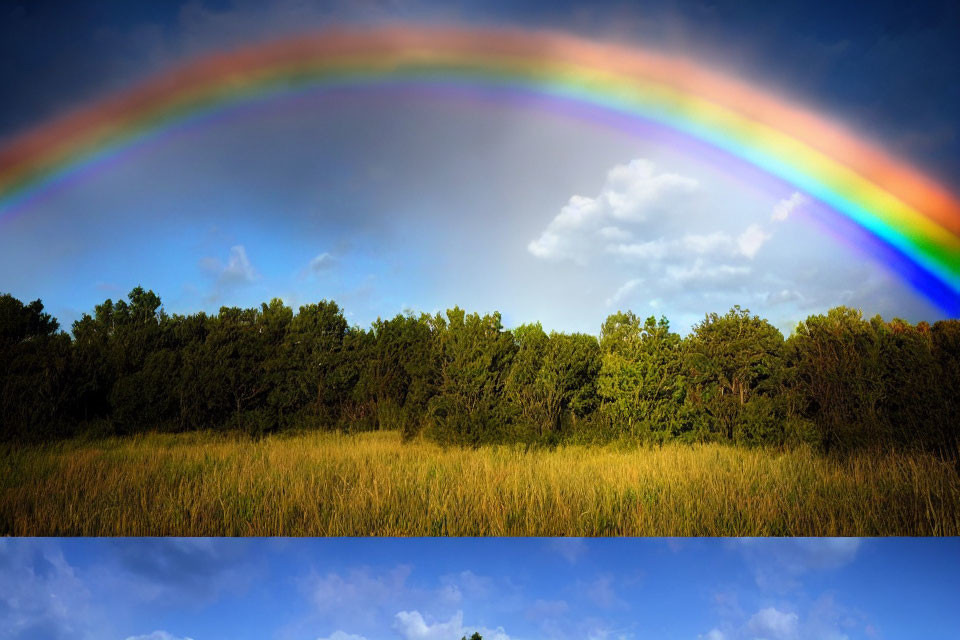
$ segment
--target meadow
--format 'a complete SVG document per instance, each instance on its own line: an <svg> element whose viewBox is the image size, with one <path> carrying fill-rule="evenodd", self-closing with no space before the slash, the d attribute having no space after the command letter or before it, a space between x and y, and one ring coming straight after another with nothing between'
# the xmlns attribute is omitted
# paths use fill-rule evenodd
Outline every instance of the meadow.
<svg viewBox="0 0 960 640"><path fill-rule="evenodd" d="M953 465L923 453L860 451L842 458L826 456L805 445L788 449L669 443L661 447L564 445L552 449L514 445L486 445L475 448L446 447L421 439L403 443L398 432L343 433L311 431L255 438L226 432L156 433L5 447L0 464L0 533L7 535L124 536L257 536L346 535L583 536L606 535L733 536L957 535L960 531L960 476Z"/></svg>

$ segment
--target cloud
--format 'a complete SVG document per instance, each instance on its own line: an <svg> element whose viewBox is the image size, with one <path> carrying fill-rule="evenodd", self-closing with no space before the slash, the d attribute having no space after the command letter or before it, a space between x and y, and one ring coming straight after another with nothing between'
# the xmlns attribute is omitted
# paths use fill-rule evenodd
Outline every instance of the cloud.
<svg viewBox="0 0 960 640"><path fill-rule="evenodd" d="M748 617L741 611L729 610L723 614L726 624L716 627L706 634L699 636L699 640L803 640L809 639L824 640L849 640L848 630L874 628L862 613L838 605L830 595L819 597L807 610L801 613L786 607L767 606L758 610Z"/></svg>
<svg viewBox="0 0 960 640"><path fill-rule="evenodd" d="M636 158L625 165L618 165L609 170L603 187L596 197L573 195L559 213L539 236L528 244L528 251L538 258L555 260L568 259L581 264L587 264L594 245L605 245L613 241L623 241L632 237L632 232L623 228L622 224L637 224L671 212L678 206L683 206L685 196L697 190L698 182L694 179L673 173L658 173L651 161Z"/></svg>
<svg viewBox="0 0 960 640"><path fill-rule="evenodd" d="M317 272L324 271L332 267L336 261L334 257L329 252L323 252L314 257L309 263L309 270L312 272Z"/></svg>
<svg viewBox="0 0 960 640"><path fill-rule="evenodd" d="M79 578L64 556L59 545L53 542L24 540L0 540L0 629L6 630L0 634L8 640L25 640L37 638L53 640L97 637L96 626L88 616L91 597L86 585Z"/></svg>
<svg viewBox="0 0 960 640"><path fill-rule="evenodd" d="M613 295L606 300L606 304L608 307L618 303L635 290L639 285L643 283L643 279L635 278L628 281L621 285Z"/></svg>
<svg viewBox="0 0 960 640"><path fill-rule="evenodd" d="M835 569L852 562L855 558L861 545L860 538L797 538L772 541L766 539L742 538L733 542L744 555L748 564L752 568L757 585L762 588L782 591L795 588L800 577L809 572Z"/></svg>
<svg viewBox="0 0 960 640"><path fill-rule="evenodd" d="M445 622L436 622L429 625L418 611L401 611L396 614L394 628L407 640L446 640L460 636L464 633L462 611L458 611L451 619Z"/></svg>
<svg viewBox="0 0 960 640"><path fill-rule="evenodd" d="M317 640L365 640L367 639L363 636L351 634L338 630L328 636L324 637L317 638Z"/></svg>
<svg viewBox="0 0 960 640"><path fill-rule="evenodd" d="M247 255L245 247L242 244L231 247L229 258L220 275L220 279L225 282L248 283L252 282L256 278L256 273Z"/></svg>
<svg viewBox="0 0 960 640"><path fill-rule="evenodd" d="M808 198L800 192L795 192L790 196L780 201L775 205L770 219L777 222L785 222L793 212L808 202Z"/></svg>
<svg viewBox="0 0 960 640"><path fill-rule="evenodd" d="M740 253L745 256L752 259L763 245L772 237L772 233L764 231L758 224L751 224L737 239L737 243Z"/></svg>
<svg viewBox="0 0 960 640"><path fill-rule="evenodd" d="M529 619L536 620L541 620L545 618L556 618L566 613L569 608L568 603L564 600L552 600L536 599L531 605L526 608L525 614Z"/></svg>
<svg viewBox="0 0 960 640"><path fill-rule="evenodd" d="M792 640L796 637L799 619L797 613L783 612L772 607L768 607L759 611L753 615L747 623L748 630L762 640Z"/></svg>
<svg viewBox="0 0 960 640"><path fill-rule="evenodd" d="M356 569L349 572L344 576L333 572L311 579L308 586L312 601L320 611L355 611L359 606L368 609L375 608L390 602L406 591L406 582L411 572L411 566L401 565L381 575L372 575L368 569Z"/></svg>
<svg viewBox="0 0 960 640"><path fill-rule="evenodd" d="M475 631L479 632L485 640L510 640L510 638L502 628L491 629L484 627L466 627L463 623L463 611L457 611L449 620L428 623L419 611L413 611L400 611L395 615L394 628L405 640L449 640L471 635Z"/></svg>
<svg viewBox="0 0 960 640"><path fill-rule="evenodd" d="M459 600L462 596L472 600L485 599L495 592L494 580L489 577L478 575L468 570L456 574L451 574L441 577L442 586L440 594L457 595L449 599Z"/></svg>
<svg viewBox="0 0 960 640"><path fill-rule="evenodd" d="M598 606L607 609L624 605L625 604L617 595L613 586L613 578L610 576L601 576L591 582L581 585L581 591L585 597Z"/></svg>
<svg viewBox="0 0 960 640"><path fill-rule="evenodd" d="M585 538L556 538L548 542L547 547L548 549L561 555L565 560L571 564L575 564L582 555L587 552L588 548Z"/></svg>
<svg viewBox="0 0 960 640"><path fill-rule="evenodd" d="M216 290L212 296L214 300L225 290L251 284L256 281L259 275L251 262L243 245L236 245L231 248L226 264L217 258L207 257L200 260L200 267L215 280Z"/></svg>
<svg viewBox="0 0 960 640"><path fill-rule="evenodd" d="M189 637L185 637L175 636L165 631L159 630L146 635L130 636L125 640L193 640ZM334 640L340 640L339 638ZM345 640L351 640L350 638Z"/></svg>

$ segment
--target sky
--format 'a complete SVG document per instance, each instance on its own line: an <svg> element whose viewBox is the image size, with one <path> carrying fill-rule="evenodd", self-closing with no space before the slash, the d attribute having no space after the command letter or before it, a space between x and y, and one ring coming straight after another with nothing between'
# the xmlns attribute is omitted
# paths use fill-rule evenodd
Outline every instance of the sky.
<svg viewBox="0 0 960 640"><path fill-rule="evenodd" d="M947 538L826 539L536 539L8 539L0 540L0 639L59 640L456 640L477 630L487 640L954 640L960 633L960 540Z"/></svg>
<svg viewBox="0 0 960 640"><path fill-rule="evenodd" d="M334 298L356 326L408 310L432 313L457 305L473 311L501 311L507 327L540 320L547 329L598 333L604 317L620 309L667 317L683 333L708 312L722 312L737 304L769 319L786 333L807 316L842 304L913 321L942 319L937 309L877 261L817 225L814 204L802 192L752 183L695 152L656 139L501 101L358 92L288 94L234 108L225 116L137 146L69 183L52 190L0 224L0 289L26 301L40 297L65 328L106 298L118 299L138 284L158 292L168 313L214 312L222 306L253 306L277 296L293 306ZM960 9L955 2L497 2L218 0L70 3L5 1L0 9L0 147L13 136L201 55L335 25L461 24L559 30L595 40L679 53L825 114L958 191L960 180Z"/></svg>

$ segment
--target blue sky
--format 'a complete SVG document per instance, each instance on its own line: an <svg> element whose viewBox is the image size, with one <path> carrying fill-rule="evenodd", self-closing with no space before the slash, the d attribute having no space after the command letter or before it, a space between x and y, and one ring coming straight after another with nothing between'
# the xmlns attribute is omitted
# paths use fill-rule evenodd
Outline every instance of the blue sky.
<svg viewBox="0 0 960 640"><path fill-rule="evenodd" d="M950 640L960 635L960 541L953 539L530 539L5 539L0 544L0 638L133 640L455 640L478 629L486 640Z"/></svg>
<svg viewBox="0 0 960 640"><path fill-rule="evenodd" d="M215 311L222 305L251 306L278 296L294 307L324 298L337 300L358 326L406 310L434 312L456 305L473 310L501 310L508 326L539 320L549 329L597 332L607 314L629 307L642 316L665 314L683 333L706 313L739 304L774 321L786 333L805 316L842 304L914 321L940 319L942 314L881 265L818 228L811 202L795 192L746 182L687 149L521 106L360 91L345 95L297 94L239 108L227 116L148 142L45 196L0 226L0 289L26 300L40 297L65 326L106 298L120 298L139 283L158 292L169 312ZM950 185L960 182L960 13L955 2L808 3L722 2L311 2L304 0L191 0L182 2L7 2L0 10L0 81L7 97L0 105L0 146L5 138L204 53L334 24L377 25L397 20L541 27L696 56L729 73L799 100L852 127ZM626 220L603 206L614 199L626 200L635 213ZM568 224L583 207L593 207L593 228ZM609 251L615 240L632 251Z"/></svg>

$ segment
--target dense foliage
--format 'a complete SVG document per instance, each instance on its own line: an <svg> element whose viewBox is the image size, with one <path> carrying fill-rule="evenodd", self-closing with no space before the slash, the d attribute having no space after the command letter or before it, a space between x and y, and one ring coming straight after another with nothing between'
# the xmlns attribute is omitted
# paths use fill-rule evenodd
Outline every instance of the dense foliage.
<svg viewBox="0 0 960 640"><path fill-rule="evenodd" d="M957 455L960 430L960 320L912 324L900 320L864 319L859 311L841 307L807 318L787 340L772 324L736 306L725 315L709 314L685 338L670 330L668 320L617 312L604 321L599 335L548 333L537 323L506 330L498 313L482 315L455 308L438 315L399 315L365 329L349 326L336 302L303 305L296 314L277 299L252 309L222 307L218 314L167 315L157 295L138 287L123 301L107 300L73 324L72 336L62 332L38 300L26 305L9 295L0 296L0 412L4 440L42 440L88 431L123 434L147 430L239 429L257 435L294 427L351 430L394 429L446 443L597 441L624 439L651 443L707 441L773 445L808 442L836 452L876 444L923 448L951 458Z"/></svg>

